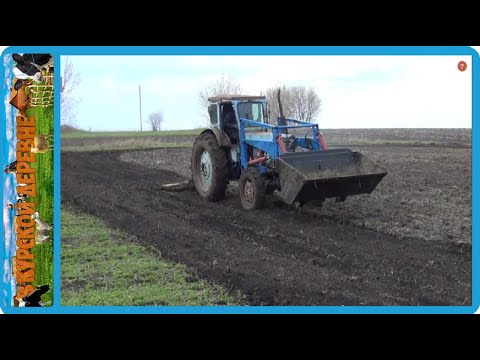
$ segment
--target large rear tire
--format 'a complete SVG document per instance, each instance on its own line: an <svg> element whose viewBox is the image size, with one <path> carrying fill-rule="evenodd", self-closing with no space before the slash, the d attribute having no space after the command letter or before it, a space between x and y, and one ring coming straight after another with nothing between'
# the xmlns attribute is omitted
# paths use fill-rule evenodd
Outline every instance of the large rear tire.
<svg viewBox="0 0 480 360"><path fill-rule="evenodd" d="M240 197L242 205L245 210L249 210L260 209L264 207L265 201L265 195L266 191L265 186L265 182L264 178L260 172L254 167L249 167L242 174L239 181L239 187Z"/></svg>
<svg viewBox="0 0 480 360"><path fill-rule="evenodd" d="M193 146L191 163L192 177L195 188L202 198L212 202L224 199L227 180L228 168L228 163L225 151L219 145L215 136L210 133L202 133L196 140Z"/></svg>

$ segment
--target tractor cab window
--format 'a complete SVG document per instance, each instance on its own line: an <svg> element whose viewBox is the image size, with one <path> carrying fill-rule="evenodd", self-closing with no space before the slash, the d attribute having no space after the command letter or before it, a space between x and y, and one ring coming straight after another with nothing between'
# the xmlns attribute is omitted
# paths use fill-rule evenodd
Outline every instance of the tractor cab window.
<svg viewBox="0 0 480 360"><path fill-rule="evenodd" d="M213 125L219 124L218 123L217 107L216 104L213 104L208 107L208 111L210 119L210 123Z"/></svg>
<svg viewBox="0 0 480 360"><path fill-rule="evenodd" d="M264 113L262 103L245 102L243 103L239 103L237 107L238 113L240 118L243 118L259 122L264 122Z"/></svg>
<svg viewBox="0 0 480 360"><path fill-rule="evenodd" d="M231 103L223 103L221 106L221 120L223 124L227 124L236 125L236 120L234 111L233 107Z"/></svg>

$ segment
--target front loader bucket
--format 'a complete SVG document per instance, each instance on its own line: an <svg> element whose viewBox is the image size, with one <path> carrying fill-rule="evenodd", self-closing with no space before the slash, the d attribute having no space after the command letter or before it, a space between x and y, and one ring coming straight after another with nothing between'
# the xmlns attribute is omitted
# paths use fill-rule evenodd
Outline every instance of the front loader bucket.
<svg viewBox="0 0 480 360"><path fill-rule="evenodd" d="M285 203L290 204L296 201L305 202L335 197L344 198L351 195L368 194L372 192L381 180L387 173L384 167L368 159L358 152L354 152L348 149L335 149L333 150L317 150L305 152L296 152L286 153L279 156L276 164L281 188L278 195Z"/></svg>

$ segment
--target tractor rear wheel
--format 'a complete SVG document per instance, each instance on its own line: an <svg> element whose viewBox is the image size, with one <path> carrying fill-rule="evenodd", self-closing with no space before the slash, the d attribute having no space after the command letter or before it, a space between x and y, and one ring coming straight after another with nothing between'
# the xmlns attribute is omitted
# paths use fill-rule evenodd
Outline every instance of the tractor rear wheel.
<svg viewBox="0 0 480 360"><path fill-rule="evenodd" d="M220 147L214 134L210 133L204 133L197 138L193 146L191 164L192 177L194 185L200 196L207 200L212 202L220 200L225 197L225 190L227 181L228 165L226 154L224 150Z"/></svg>
<svg viewBox="0 0 480 360"><path fill-rule="evenodd" d="M242 174L239 181L239 187L240 197L242 205L245 210L249 210L260 209L264 207L266 190L265 187L265 182L264 178L257 168L253 167L249 167Z"/></svg>

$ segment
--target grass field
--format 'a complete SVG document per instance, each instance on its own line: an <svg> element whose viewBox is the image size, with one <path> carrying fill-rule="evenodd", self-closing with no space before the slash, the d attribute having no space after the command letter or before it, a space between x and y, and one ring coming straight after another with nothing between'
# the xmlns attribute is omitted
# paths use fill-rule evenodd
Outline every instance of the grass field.
<svg viewBox="0 0 480 360"><path fill-rule="evenodd" d="M53 224L54 214L54 166L53 151L42 154L36 154L36 162L30 165L36 169L36 189L37 193L35 199L36 209L39 213L40 217L50 224ZM34 285L43 285L48 284L51 290L42 296L42 301L53 301L53 280L54 276L53 253L53 242L50 241L43 244L37 244L31 249L35 257L34 261L35 265L35 280ZM54 116L53 107L44 108L36 107L27 110L27 116L35 116L36 122L36 134L54 134ZM52 240L54 235L52 230L51 235Z"/></svg>
<svg viewBox="0 0 480 360"><path fill-rule="evenodd" d="M408 147L417 146L421 147L430 146L443 147L447 146L471 147L471 129L446 129L437 134L431 129L323 129L324 137L329 147L372 146L397 146ZM108 150L151 149L166 147L191 147L202 129L152 132L153 131L135 132L89 132L70 128L69 131L62 132L62 151L83 151ZM291 134L301 138L305 137L305 129L291 130Z"/></svg>
<svg viewBox="0 0 480 360"><path fill-rule="evenodd" d="M162 258L153 247L149 248L137 244L125 233L107 228L101 220L91 216L62 209L61 214L62 228L61 265L62 292L61 301L62 306L79 306L83 305L102 306L123 306L142 305L147 306L170 305L233 305L240 303L240 295L229 295L223 287L199 279L183 265L170 263Z"/></svg>
<svg viewBox="0 0 480 360"><path fill-rule="evenodd" d="M75 130L62 132L61 138L73 138L96 137L134 137L157 136L161 137L172 136L195 136L201 133L203 128L198 129L180 130L154 131L131 131L109 132L95 132L80 130Z"/></svg>
<svg viewBox="0 0 480 360"><path fill-rule="evenodd" d="M135 150L176 147L192 147L194 140L204 129L179 130L163 131L141 131L105 132L93 132L75 129L68 127L68 130L62 131L61 136L62 143L61 146L63 151L91 151L114 150Z"/></svg>

